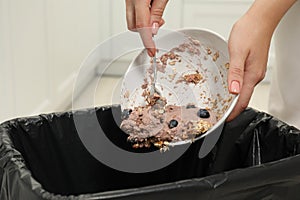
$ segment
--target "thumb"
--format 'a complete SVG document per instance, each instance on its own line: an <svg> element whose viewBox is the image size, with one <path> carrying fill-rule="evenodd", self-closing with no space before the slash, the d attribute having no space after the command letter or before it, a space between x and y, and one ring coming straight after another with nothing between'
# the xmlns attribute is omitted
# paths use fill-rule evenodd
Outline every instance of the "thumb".
<svg viewBox="0 0 300 200"><path fill-rule="evenodd" d="M243 86L244 69L245 65L245 61L247 57L247 54L240 53L243 51L238 51L230 50L229 48L230 61L230 65L228 75L228 80L229 92L235 94L239 94L241 90L242 84Z"/></svg>
<svg viewBox="0 0 300 200"><path fill-rule="evenodd" d="M151 24L156 24L154 28L156 29L154 31L153 29L153 34L156 34L158 30L159 26L161 26L164 22L162 18L162 16L163 14L168 1L169 0L153 0L152 2L150 14L151 16Z"/></svg>

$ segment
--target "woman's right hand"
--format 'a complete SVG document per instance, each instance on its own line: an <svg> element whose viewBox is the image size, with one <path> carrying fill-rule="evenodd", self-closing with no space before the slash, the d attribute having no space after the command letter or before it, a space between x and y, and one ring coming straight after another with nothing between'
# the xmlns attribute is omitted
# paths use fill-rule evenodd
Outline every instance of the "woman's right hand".
<svg viewBox="0 0 300 200"><path fill-rule="evenodd" d="M126 0L126 14L127 26L129 30L139 32L144 45L147 48L149 56L153 57L156 51L154 41L153 43L152 36L156 34L158 30L164 23L162 16L168 0Z"/></svg>

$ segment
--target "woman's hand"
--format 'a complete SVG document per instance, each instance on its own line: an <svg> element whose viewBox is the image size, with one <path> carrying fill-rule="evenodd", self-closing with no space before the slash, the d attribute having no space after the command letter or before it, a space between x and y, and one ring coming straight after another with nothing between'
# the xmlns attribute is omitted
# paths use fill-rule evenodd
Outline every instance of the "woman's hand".
<svg viewBox="0 0 300 200"><path fill-rule="evenodd" d="M255 86L264 78L267 64L270 42L274 31L280 20L288 9L291 7L295 0L276 1L277 3L267 0L256 0L248 12L235 23L232 29L229 40L230 67L228 77L229 92L240 95L237 104L226 121L230 121L243 111L248 105Z"/></svg>
<svg viewBox="0 0 300 200"><path fill-rule="evenodd" d="M234 109L231 114L228 118L228 122L234 118L247 107L249 102L255 86L263 79L265 75L268 57L268 54L272 32L266 32L264 26L260 24L261 22L254 19L249 16L243 16L233 27L230 35L229 42L230 65L228 77L229 92L236 94L240 94L238 101Z"/></svg>
<svg viewBox="0 0 300 200"><path fill-rule="evenodd" d="M128 29L132 31L137 31L139 32L144 45L147 48L149 56L153 57L155 54L155 45L152 39L152 35L155 35L160 27L164 24L164 19L163 21L162 16L168 0L126 0L126 16Z"/></svg>

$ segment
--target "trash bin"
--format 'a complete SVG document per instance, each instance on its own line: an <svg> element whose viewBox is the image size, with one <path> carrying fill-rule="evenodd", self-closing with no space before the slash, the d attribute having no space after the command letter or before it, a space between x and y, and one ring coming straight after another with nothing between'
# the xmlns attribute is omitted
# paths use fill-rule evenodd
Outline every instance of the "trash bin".
<svg viewBox="0 0 300 200"><path fill-rule="evenodd" d="M138 173L123 172L110 168L93 157L81 142L75 127L73 117L76 113L86 117L95 113L108 138L121 148L134 151L126 140L127 135L121 131L113 118L113 113L120 113L120 106L110 106L60 113L47 114L31 117L14 119L0 124L0 177L1 189L0 200L81 199L152 199L170 199L174 200L181 199L249 199L253 200L258 199L299 199L300 191L300 159L299 155L300 131L269 115L249 108L233 121L226 124L221 136L212 151L203 159L198 158L198 154L202 141L200 140L190 145L184 154L173 163L161 169L152 172Z"/></svg>

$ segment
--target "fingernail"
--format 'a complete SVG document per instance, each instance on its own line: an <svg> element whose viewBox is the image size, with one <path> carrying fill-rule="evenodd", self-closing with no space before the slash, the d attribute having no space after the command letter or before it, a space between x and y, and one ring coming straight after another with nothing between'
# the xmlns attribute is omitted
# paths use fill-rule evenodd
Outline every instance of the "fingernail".
<svg viewBox="0 0 300 200"><path fill-rule="evenodd" d="M238 81L232 81L231 84L230 88L232 93L238 94L240 91L240 85Z"/></svg>
<svg viewBox="0 0 300 200"><path fill-rule="evenodd" d="M159 24L156 22L155 21L152 25L152 34L155 35L157 34L159 28Z"/></svg>
<svg viewBox="0 0 300 200"><path fill-rule="evenodd" d="M154 57L155 54L152 54L154 53L150 50L152 49L147 49L148 54L150 57Z"/></svg>

